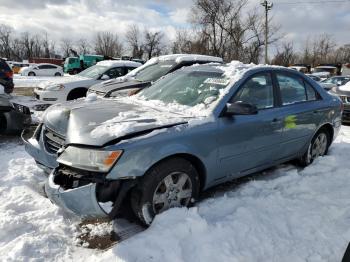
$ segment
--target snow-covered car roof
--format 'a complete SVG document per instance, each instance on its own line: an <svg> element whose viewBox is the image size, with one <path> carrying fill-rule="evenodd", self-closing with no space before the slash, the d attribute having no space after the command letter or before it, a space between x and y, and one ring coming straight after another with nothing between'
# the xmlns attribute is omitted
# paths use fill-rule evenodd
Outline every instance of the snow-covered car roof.
<svg viewBox="0 0 350 262"><path fill-rule="evenodd" d="M153 61L158 61L175 60L177 64L185 61L207 61L223 63L223 59L219 57L205 55L191 54L172 54L170 55L166 55L153 58L150 61L153 59L155 60Z"/></svg>
<svg viewBox="0 0 350 262"><path fill-rule="evenodd" d="M105 60L97 63L97 65L105 66L109 67L118 66L123 66L138 67L142 65L141 63L127 60Z"/></svg>
<svg viewBox="0 0 350 262"><path fill-rule="evenodd" d="M176 63L180 63L184 61L205 61L212 62L223 63L223 59L219 57L209 56L205 55L191 54L172 54L170 55L165 55L157 57L154 57L149 60L144 64L136 69L128 73L127 76L133 76L140 71L149 66L157 63L160 61L168 61L175 60Z"/></svg>

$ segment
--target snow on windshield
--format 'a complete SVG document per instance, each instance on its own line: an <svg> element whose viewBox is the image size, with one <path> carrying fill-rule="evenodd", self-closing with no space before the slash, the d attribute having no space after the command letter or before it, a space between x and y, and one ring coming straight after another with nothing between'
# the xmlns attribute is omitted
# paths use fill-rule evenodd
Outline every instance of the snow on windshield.
<svg viewBox="0 0 350 262"><path fill-rule="evenodd" d="M144 90L134 97L129 97L128 99L137 101L146 105L154 107L162 107L169 111L182 112L188 115L195 116L206 116L210 115L213 109L224 95L228 93L234 83L241 79L245 72L257 66L253 64L246 64L236 61L232 61L231 63L221 66L215 66L224 73L213 72L191 71L178 71L161 79L148 88Z"/></svg>

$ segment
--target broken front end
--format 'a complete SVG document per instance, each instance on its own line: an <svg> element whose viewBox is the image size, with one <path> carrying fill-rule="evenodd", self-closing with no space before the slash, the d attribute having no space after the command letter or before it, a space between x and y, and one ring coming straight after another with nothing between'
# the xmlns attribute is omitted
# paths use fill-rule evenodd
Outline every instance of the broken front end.
<svg viewBox="0 0 350 262"><path fill-rule="evenodd" d="M125 208L129 208L127 195L136 184L136 179L127 179L111 180L106 178L107 174L103 173L78 169L60 164L58 168L54 169L50 175L45 187L46 194L53 202L66 210L71 212L83 218L99 218L108 217L111 219L126 217L124 216L130 212L125 212Z"/></svg>

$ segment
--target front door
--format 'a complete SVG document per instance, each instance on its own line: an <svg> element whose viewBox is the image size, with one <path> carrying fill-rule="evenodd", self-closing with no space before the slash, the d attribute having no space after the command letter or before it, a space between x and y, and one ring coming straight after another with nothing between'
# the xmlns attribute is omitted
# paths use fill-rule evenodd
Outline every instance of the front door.
<svg viewBox="0 0 350 262"><path fill-rule="evenodd" d="M255 105L258 109L258 113L254 115L237 115L230 117L222 117L219 119L218 140L218 146L219 150L218 157L218 164L227 177L238 177L246 173L253 169L265 166L272 162L277 156L281 139L281 135L283 123L279 117L279 108L276 107L275 90L270 73L258 73L249 78L240 88L230 101L232 103L243 102Z"/></svg>

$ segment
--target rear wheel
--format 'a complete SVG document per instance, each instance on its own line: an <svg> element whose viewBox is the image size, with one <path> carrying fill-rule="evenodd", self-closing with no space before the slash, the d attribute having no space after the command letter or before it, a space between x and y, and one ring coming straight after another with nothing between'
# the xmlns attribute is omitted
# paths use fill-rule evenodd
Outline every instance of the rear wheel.
<svg viewBox="0 0 350 262"><path fill-rule="evenodd" d="M181 158L173 158L161 162L149 170L142 180L139 186L133 190L131 198L132 207L135 214L145 225L150 225L155 215L156 215L174 207L187 207L193 204L199 193L199 180L197 171L189 161Z"/></svg>
<svg viewBox="0 0 350 262"><path fill-rule="evenodd" d="M35 76L37 75L33 72L29 72L28 75L29 76Z"/></svg>
<svg viewBox="0 0 350 262"><path fill-rule="evenodd" d="M299 162L302 166L306 166L312 163L317 157L325 155L328 153L328 149L330 144L330 137L329 132L325 129L321 129L316 133L311 141L307 150L304 154L300 159Z"/></svg>

